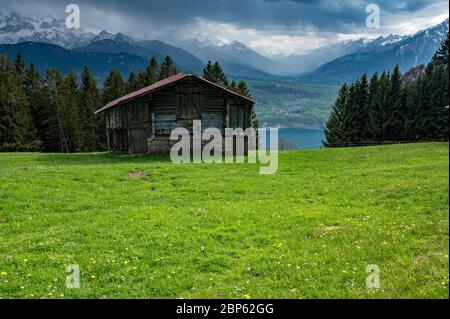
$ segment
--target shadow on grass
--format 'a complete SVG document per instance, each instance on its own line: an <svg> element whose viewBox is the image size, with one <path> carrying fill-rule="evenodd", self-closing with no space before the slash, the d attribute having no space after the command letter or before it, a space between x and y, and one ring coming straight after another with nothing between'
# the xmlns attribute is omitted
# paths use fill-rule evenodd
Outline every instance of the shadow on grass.
<svg viewBox="0 0 450 319"><path fill-rule="evenodd" d="M117 153L85 153L63 154L54 154L36 153L37 156L36 161L43 164L54 165L94 165L117 164L131 164L154 163L165 163L170 162L170 155L129 155Z"/></svg>

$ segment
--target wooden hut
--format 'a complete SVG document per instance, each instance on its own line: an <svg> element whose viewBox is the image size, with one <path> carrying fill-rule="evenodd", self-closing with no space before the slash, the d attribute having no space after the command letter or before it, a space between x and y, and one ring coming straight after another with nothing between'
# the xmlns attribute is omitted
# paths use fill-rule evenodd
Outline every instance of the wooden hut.
<svg viewBox="0 0 450 319"><path fill-rule="evenodd" d="M106 131L109 151L125 152L131 154L154 153L169 153L171 146L177 141L170 141L170 132L177 127L183 127L192 132L193 120L202 120L202 128L219 128L224 132L224 128L240 128L245 129L249 127L252 108L255 102L251 99L245 97L195 75L181 73L162 80L150 86L129 94L109 103L95 113L105 113L106 123Z"/></svg>

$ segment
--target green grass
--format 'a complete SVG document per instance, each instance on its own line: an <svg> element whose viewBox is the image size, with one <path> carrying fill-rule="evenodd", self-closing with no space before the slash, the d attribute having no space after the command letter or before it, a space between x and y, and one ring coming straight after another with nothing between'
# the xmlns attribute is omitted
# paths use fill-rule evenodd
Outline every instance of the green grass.
<svg viewBox="0 0 450 319"><path fill-rule="evenodd" d="M164 157L132 157L102 154L56 155L52 154L0 154L0 297L5 298L217 298L449 298L448 144L438 143L345 149L288 152L280 154L279 172L272 176L259 176L259 165L174 165ZM82 272L81 289L65 289L66 268L67 264L78 264ZM365 287L366 267L369 263L379 265L381 272L381 290L370 290Z"/></svg>

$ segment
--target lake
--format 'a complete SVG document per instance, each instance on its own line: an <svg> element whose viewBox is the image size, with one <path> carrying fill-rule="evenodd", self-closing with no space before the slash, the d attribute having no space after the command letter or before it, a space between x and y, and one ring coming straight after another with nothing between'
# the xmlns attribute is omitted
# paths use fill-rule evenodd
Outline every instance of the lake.
<svg viewBox="0 0 450 319"><path fill-rule="evenodd" d="M303 150L314 149L318 149L322 147L322 142L325 138L324 131L311 129L293 128L279 128L279 137L283 142L284 144L289 143L289 149Z"/></svg>

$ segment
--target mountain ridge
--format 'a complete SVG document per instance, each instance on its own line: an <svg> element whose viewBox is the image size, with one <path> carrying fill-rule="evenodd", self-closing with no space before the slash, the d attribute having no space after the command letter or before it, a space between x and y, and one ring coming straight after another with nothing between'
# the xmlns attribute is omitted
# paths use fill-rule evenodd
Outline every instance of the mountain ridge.
<svg viewBox="0 0 450 319"><path fill-rule="evenodd" d="M411 36L403 38L401 41L395 42L369 50L362 50L355 53L343 56L321 66L319 68L307 75L298 77L297 80L314 83L333 84L340 84L352 82L358 77L365 73L369 76L376 72L390 71L398 64L401 71L405 72L414 67L421 64L428 64L433 56L447 36L449 31L449 18L435 26L422 30Z"/></svg>
<svg viewBox="0 0 450 319"><path fill-rule="evenodd" d="M166 55L171 55L181 70L185 72L201 74L203 67L210 60L220 62L229 78L268 80L290 80L329 84L338 84L344 81L350 81L362 74L391 69L395 64L399 64L403 72L421 63L428 63L448 31L448 18L440 24L410 36L388 35L369 40L364 38L338 42L298 55L292 55L277 59L264 56L243 43L236 41L220 45L207 41L203 42L197 39L174 40L169 43L158 40L147 40L137 39L119 32L115 34L103 31L96 35L82 30L68 30L62 21L49 16L36 18L28 17L13 12L0 14L0 44L17 44L28 42L53 44L65 49L88 55L94 53L122 54L121 68L125 70L133 69L137 55L148 62L153 55L161 62ZM133 60L133 65L122 66ZM440 32L434 32L437 28Z"/></svg>
<svg viewBox="0 0 450 319"><path fill-rule="evenodd" d="M73 50L69 50L53 44L32 42L23 42L15 44L0 44L0 52L7 54L10 60L14 61L16 55L19 51L24 59L26 64L33 63L41 74L45 74L47 68L58 68L64 75L73 69L77 74L81 74L84 66L88 65L90 69L99 82L103 81L112 69L116 69L126 76L132 71L138 71L144 69L148 62L144 59L136 55L132 55L123 53L95 53L91 52L87 53Z"/></svg>

